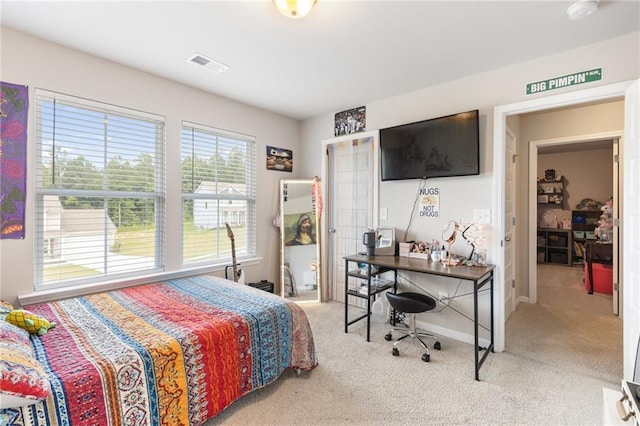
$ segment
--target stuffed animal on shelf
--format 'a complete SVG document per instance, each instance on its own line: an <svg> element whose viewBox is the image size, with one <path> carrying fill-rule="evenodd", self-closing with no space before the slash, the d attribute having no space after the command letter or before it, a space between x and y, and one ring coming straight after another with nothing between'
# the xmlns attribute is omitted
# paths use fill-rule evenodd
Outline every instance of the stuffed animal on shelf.
<svg viewBox="0 0 640 426"><path fill-rule="evenodd" d="M55 327L56 323L50 322L45 318L26 310L20 309L11 311L6 317L5 320L10 323L26 330L30 333L41 336L47 333L48 330Z"/></svg>
<svg viewBox="0 0 640 426"><path fill-rule="evenodd" d="M597 223L598 226L594 229L595 234L600 242L608 243L612 243L613 235L613 220L612 216L613 210L613 199L610 197L607 201L601 208L602 213Z"/></svg>

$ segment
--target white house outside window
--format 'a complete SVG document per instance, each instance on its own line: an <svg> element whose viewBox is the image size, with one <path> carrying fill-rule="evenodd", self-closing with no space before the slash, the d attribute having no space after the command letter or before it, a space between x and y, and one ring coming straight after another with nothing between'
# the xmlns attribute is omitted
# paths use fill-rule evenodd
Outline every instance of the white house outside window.
<svg viewBox="0 0 640 426"><path fill-rule="evenodd" d="M36 289L47 289L94 282L123 277L134 277L161 271L164 266L164 118L156 115L42 90L36 88L36 258L35 267Z"/></svg>
<svg viewBox="0 0 640 426"><path fill-rule="evenodd" d="M231 250L230 239L225 224L229 224L235 243L237 259L253 257L255 253L256 222L255 215L256 180L255 175L255 137L248 136L191 123L183 122L181 141L183 226L183 264L219 264L228 263L231 258Z"/></svg>

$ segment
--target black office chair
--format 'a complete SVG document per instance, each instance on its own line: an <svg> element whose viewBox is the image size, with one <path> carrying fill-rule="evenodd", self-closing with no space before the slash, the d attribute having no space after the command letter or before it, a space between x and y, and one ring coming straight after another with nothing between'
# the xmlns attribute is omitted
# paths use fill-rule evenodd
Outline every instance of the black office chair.
<svg viewBox="0 0 640 426"><path fill-rule="evenodd" d="M430 354L428 346L420 337L429 337L436 340L433 347L437 350L441 350L441 345L437 336L422 330L416 329L415 322L415 314L426 312L432 310L436 307L436 301L431 297L422 293L407 292L395 294L387 292L387 298L392 308L401 313L409 314L410 320L409 325L404 324L404 328L395 327L385 336L385 340L392 341L392 332L397 331L405 334L402 337L398 338L394 344L392 351L392 356L399 356L398 344L407 337L417 340L424 348L426 352L422 355L422 359L425 363L430 361Z"/></svg>

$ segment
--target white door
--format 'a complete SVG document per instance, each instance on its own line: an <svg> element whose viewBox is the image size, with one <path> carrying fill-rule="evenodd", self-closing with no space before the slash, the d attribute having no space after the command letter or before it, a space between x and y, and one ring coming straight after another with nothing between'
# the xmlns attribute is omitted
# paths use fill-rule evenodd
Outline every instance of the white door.
<svg viewBox="0 0 640 426"><path fill-rule="evenodd" d="M507 127L505 138L505 196L504 223L505 227L504 244L504 258L505 314L505 322L515 308L515 267L514 263L515 257L515 249L516 245L513 240L515 234L515 193L516 159L515 135Z"/></svg>
<svg viewBox="0 0 640 426"><path fill-rule="evenodd" d="M623 203L622 225L623 231L623 260L622 265L623 277L621 290L623 294L623 328L624 380L633 380L640 333L640 261L640 197L640 79L625 91L625 133L623 151L624 162ZM636 375L640 375L640 371L636 371Z"/></svg>
<svg viewBox="0 0 640 426"><path fill-rule="evenodd" d="M326 157L323 169L326 194L324 198L326 207L326 222L323 228L326 245L327 274L329 293L329 299L344 302L345 284L344 256L355 254L363 250L362 236L366 229L377 227L377 183L378 179L377 154L377 133L369 132L367 133L323 141Z"/></svg>

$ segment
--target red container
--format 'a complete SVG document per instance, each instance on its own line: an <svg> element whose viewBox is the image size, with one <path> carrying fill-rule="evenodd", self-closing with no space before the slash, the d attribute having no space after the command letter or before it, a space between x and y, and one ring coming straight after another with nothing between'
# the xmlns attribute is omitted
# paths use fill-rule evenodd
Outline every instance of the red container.
<svg viewBox="0 0 640 426"><path fill-rule="evenodd" d="M612 289L613 281L613 269L611 265L596 263L592 263L593 279L594 282L593 291L598 293L611 294L613 293ZM584 277L585 289L589 291L589 280L588 267L586 263L584 266Z"/></svg>

